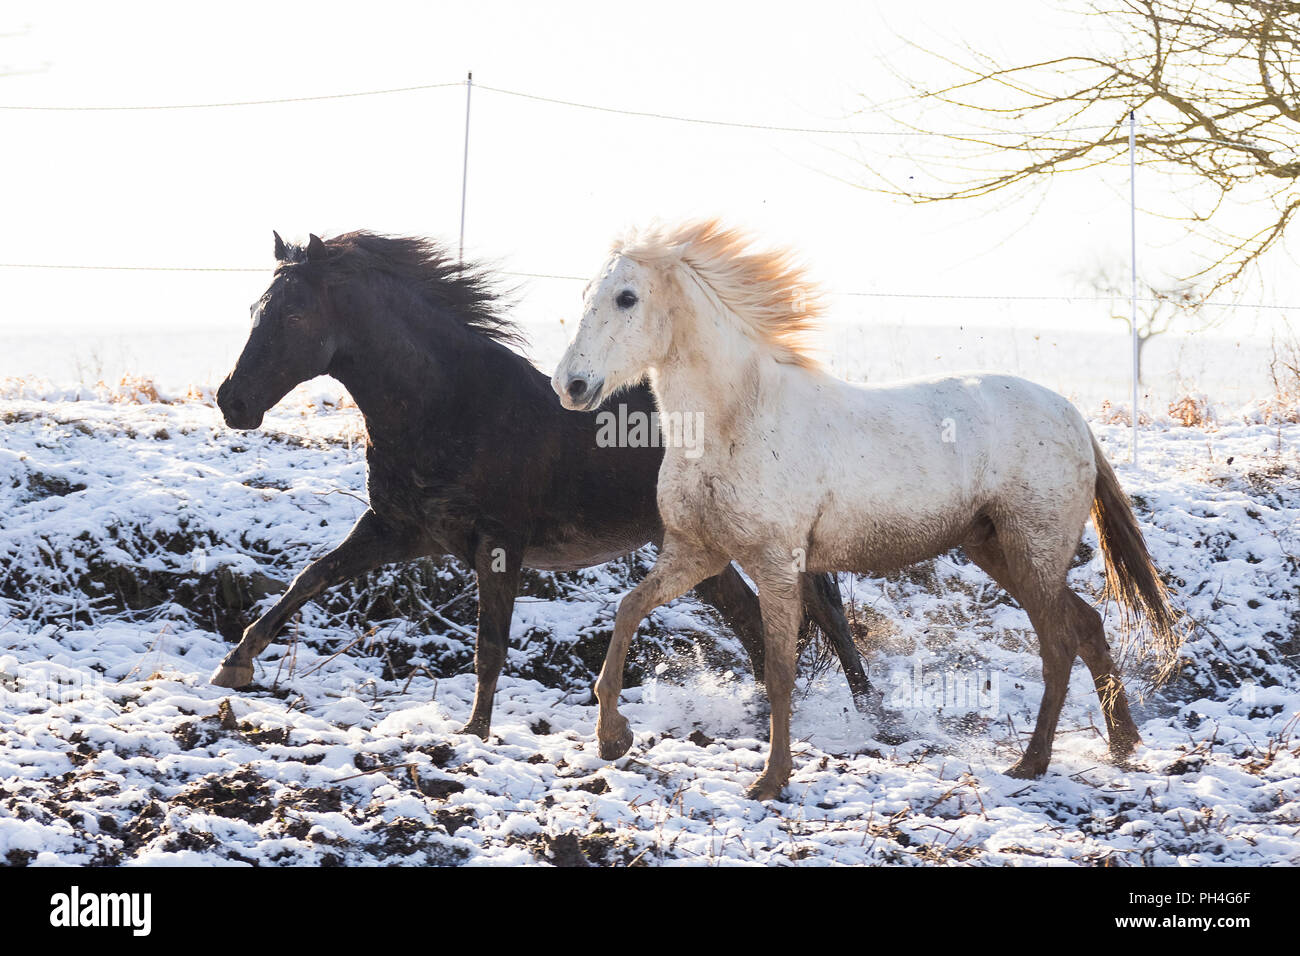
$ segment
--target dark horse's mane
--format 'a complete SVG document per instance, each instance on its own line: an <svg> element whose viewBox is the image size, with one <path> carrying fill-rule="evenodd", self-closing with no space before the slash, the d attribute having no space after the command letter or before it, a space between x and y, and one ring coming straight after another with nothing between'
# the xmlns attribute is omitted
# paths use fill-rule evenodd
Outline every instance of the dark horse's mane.
<svg viewBox="0 0 1300 956"><path fill-rule="evenodd" d="M503 314L505 293L495 282L486 268L476 263L459 263L437 243L425 238L392 236L359 230L342 234L323 241L328 254L325 260L331 273L345 279L358 278L365 274L380 274L416 283L429 298L466 327L504 345L525 348L526 339L521 329ZM290 262L306 260L307 253L303 247L290 247Z"/></svg>

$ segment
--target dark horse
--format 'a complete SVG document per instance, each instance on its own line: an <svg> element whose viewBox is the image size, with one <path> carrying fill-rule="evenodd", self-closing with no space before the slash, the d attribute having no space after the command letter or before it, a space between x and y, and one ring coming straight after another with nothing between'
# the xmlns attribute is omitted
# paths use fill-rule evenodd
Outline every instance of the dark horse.
<svg viewBox="0 0 1300 956"><path fill-rule="evenodd" d="M662 447L599 447L596 413L575 414L562 408L545 375L507 345L520 344L520 331L501 314L497 295L484 271L461 267L429 241L354 232L323 241L313 235L305 248L274 239L277 265L271 284L252 309L252 330L235 368L219 388L217 402L230 427L252 430L295 384L328 373L348 388L366 422L369 507L340 545L302 571L279 601L248 628L211 679L219 686L240 687L252 681L254 660L302 605L330 586L380 565L448 553L476 571L479 594L475 703L465 731L487 737L496 685L504 660L521 567L569 571L606 562L662 537L655 494ZM867 678L851 640L834 577L804 576L805 619L819 626L834 644L859 705L867 700ZM703 598L721 611L750 655L756 679L763 680L762 627L757 598L733 566L696 588ZM629 413L655 410L650 390L644 386L618 397Z"/></svg>

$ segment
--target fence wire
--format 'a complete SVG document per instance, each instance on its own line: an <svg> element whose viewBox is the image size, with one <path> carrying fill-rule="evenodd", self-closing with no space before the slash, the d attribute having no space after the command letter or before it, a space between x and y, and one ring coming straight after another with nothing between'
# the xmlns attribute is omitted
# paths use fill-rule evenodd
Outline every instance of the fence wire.
<svg viewBox="0 0 1300 956"><path fill-rule="evenodd" d="M1052 130L969 130L957 132L910 130L875 130L793 126L717 119L599 105L476 83L474 89L529 101L629 117L737 129L816 135L915 137L955 137L1016 136L1026 138L1065 137L1073 133L1117 129L1123 124L1079 126ZM172 104L93 105L24 105L0 104L0 111L80 113L89 112L137 112L217 109L333 101L465 87L467 81L451 81L398 87L325 94L262 99ZM828 295L865 298L1021 302L1092 302L1115 301L1110 295L1023 295L829 290ZM49 263L0 263L0 269L186 273L266 273L265 267L138 265ZM1232 309L1287 310L1300 308L1289 305L1206 301L1197 305ZM587 282L587 277L564 274L502 271L506 277ZM1147 304L1165 301L1154 297L1140 297L1136 300Z"/></svg>

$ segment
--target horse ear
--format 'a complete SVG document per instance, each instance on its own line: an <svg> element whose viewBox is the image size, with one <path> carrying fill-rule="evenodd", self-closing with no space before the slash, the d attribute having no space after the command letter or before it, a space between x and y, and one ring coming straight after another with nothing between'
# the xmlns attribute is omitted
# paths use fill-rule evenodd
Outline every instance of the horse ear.
<svg viewBox="0 0 1300 956"><path fill-rule="evenodd" d="M326 248L322 240L314 234L310 234L306 252L307 260L324 258L326 254Z"/></svg>
<svg viewBox="0 0 1300 956"><path fill-rule="evenodd" d="M288 251L286 246L282 239L277 232L273 231L274 241L274 256L276 260L281 262L286 261L288 255Z"/></svg>

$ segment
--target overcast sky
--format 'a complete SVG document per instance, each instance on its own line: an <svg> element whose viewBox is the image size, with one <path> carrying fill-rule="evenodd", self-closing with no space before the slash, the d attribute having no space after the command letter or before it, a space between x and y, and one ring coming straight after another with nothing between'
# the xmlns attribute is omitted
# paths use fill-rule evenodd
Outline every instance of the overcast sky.
<svg viewBox="0 0 1300 956"><path fill-rule="evenodd" d="M764 124L856 130L897 129L875 107L905 93L893 71L923 64L907 41L955 52L963 43L1010 59L1074 41L1079 22L1046 3L696 3L440 3L6 4L0 19L0 66L44 71L0 79L0 105L148 105L319 95L463 80L470 69L479 84L624 109ZM1028 201L914 207L850 185L864 179L856 159L865 157L898 179L921 174L908 155L939 147L899 136L841 136L730 129L574 109L476 89L471 114L467 250L508 270L588 276L596 271L614 234L649 219L718 214L771 242L796 246L825 285L836 291L1046 294L1077 291L1069 274L1099 259L1124 263L1128 248L1127 167L1103 168ZM110 112L3 112L5 194L0 245L2 262L271 267L271 229L295 238L359 228L434 236L454 245L459 224L465 95L464 87L323 102L201 110ZM241 328L268 275L43 272L0 269L0 332L47 328ZM848 320L918 316L1049 325L1077 320L1069 309L968 304L919 307L904 300L836 299L836 313ZM525 283L519 314L534 323L575 315L580 283L539 280ZM1146 260L1181 269L1187 262L1174 233L1154 222L1142 226Z"/></svg>

